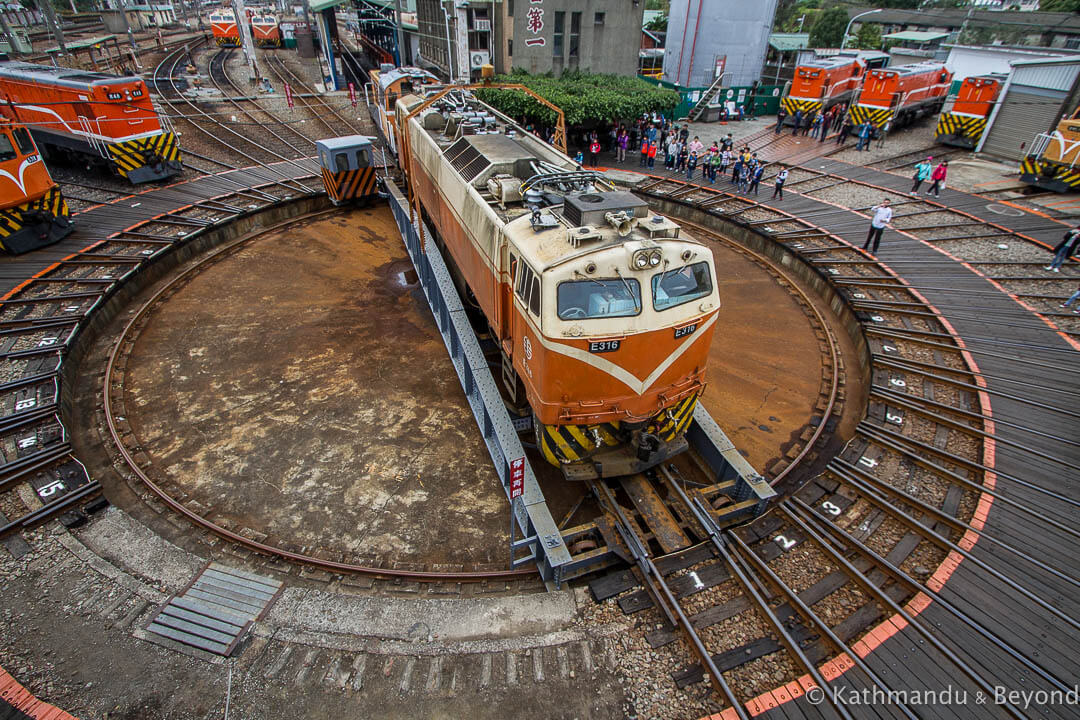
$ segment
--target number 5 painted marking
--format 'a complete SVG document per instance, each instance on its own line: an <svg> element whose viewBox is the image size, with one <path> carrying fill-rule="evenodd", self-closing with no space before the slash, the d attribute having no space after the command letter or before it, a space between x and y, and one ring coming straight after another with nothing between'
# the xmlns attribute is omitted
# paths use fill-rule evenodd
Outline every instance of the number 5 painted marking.
<svg viewBox="0 0 1080 720"><path fill-rule="evenodd" d="M42 497L48 497L65 488L65 487L62 481L55 481L48 485L44 486L38 490L38 494Z"/></svg>

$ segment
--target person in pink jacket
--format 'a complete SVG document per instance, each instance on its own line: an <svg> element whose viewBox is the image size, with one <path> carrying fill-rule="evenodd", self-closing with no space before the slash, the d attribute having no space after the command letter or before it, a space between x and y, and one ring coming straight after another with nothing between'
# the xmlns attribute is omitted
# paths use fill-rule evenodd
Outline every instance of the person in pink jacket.
<svg viewBox="0 0 1080 720"><path fill-rule="evenodd" d="M932 184L927 191L927 195L933 193L935 197L940 197L940 190L944 185L947 174L948 164L948 160L942 160L933 171L931 175Z"/></svg>

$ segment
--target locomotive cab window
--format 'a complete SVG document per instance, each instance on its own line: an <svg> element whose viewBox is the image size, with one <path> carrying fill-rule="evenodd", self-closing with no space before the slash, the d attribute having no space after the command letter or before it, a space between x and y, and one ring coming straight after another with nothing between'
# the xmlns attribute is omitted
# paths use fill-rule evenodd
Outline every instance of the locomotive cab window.
<svg viewBox="0 0 1080 720"><path fill-rule="evenodd" d="M652 278L652 287L654 307L658 311L677 306L708 295L712 292L711 276L707 262L700 262L674 270L669 270L655 274Z"/></svg>
<svg viewBox="0 0 1080 720"><path fill-rule="evenodd" d="M9 135L5 133L0 133L0 162L14 159L16 156L15 150Z"/></svg>
<svg viewBox="0 0 1080 720"><path fill-rule="evenodd" d="M564 320L637 316L641 311L641 294L639 282L634 278L570 281L559 284L557 293L558 317Z"/></svg>
<svg viewBox="0 0 1080 720"><path fill-rule="evenodd" d="M13 130L14 139L20 153L24 155L29 154L35 151L35 146L27 129L19 127Z"/></svg>
<svg viewBox="0 0 1080 720"><path fill-rule="evenodd" d="M356 155L357 165L359 168L363 168L367 167L370 163L368 151L366 149L362 149L358 151L357 150Z"/></svg>
<svg viewBox="0 0 1080 720"><path fill-rule="evenodd" d="M539 317L541 306L541 290L539 277L525 262L519 263L520 271L516 285L516 293L532 314Z"/></svg>
<svg viewBox="0 0 1080 720"><path fill-rule="evenodd" d="M335 162L335 172L345 172L349 170L349 164L348 155L343 152L336 154L334 158Z"/></svg>

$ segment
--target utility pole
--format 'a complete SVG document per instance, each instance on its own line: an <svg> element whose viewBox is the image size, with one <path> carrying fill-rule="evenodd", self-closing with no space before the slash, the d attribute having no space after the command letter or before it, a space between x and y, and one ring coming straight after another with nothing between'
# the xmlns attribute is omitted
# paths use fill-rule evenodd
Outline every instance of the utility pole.
<svg viewBox="0 0 1080 720"><path fill-rule="evenodd" d="M406 66L404 37L402 25L402 11L401 0L395 0L395 13L396 35L398 51L398 58L399 66Z"/></svg>
<svg viewBox="0 0 1080 720"><path fill-rule="evenodd" d="M259 81L259 74L256 64L254 48L249 24L245 15L244 0L232 0L232 4L236 20L242 43L243 50L251 75L251 83L254 87Z"/></svg>
<svg viewBox="0 0 1080 720"><path fill-rule="evenodd" d="M67 52L64 37L50 0L34 0L35 5L44 16L57 42L61 54L66 56Z"/></svg>

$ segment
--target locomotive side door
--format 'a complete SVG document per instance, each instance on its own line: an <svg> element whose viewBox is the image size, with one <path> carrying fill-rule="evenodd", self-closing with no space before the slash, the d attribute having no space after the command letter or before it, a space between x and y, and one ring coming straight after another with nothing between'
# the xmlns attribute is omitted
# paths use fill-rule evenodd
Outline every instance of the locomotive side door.
<svg viewBox="0 0 1080 720"><path fill-rule="evenodd" d="M498 260L495 311L495 329L498 335L505 354L511 355L513 346L512 336L513 292L518 262L518 255L504 234L500 232L497 240L498 246L497 256Z"/></svg>

